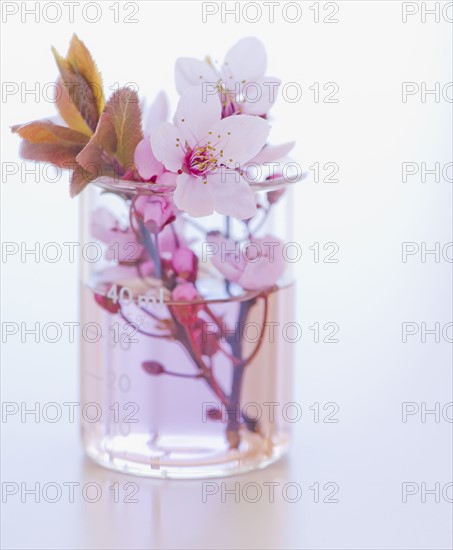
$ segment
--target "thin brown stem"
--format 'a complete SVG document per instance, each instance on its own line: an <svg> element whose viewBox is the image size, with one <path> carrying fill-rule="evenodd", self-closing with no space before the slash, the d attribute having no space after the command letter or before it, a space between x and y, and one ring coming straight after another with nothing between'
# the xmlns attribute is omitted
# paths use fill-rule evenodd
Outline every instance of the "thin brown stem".
<svg viewBox="0 0 453 550"><path fill-rule="evenodd" d="M174 339L171 333L165 334L160 334L152 333L145 331L139 327L138 323L135 322L128 319L120 307L119 313L120 315L126 323L132 325L136 327L138 333L154 338L161 339L165 339L172 340Z"/></svg>

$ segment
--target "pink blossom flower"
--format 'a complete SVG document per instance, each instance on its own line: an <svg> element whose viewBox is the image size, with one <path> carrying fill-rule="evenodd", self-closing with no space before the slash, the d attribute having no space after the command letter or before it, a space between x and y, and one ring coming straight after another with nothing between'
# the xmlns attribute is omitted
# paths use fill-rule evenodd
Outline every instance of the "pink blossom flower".
<svg viewBox="0 0 453 550"><path fill-rule="evenodd" d="M169 112L168 98L164 91L160 91L153 102L150 105L146 105L144 101L141 107L142 107L142 125L143 135L149 138L154 128L160 123L168 120Z"/></svg>
<svg viewBox="0 0 453 550"><path fill-rule="evenodd" d="M198 304L186 304L171 305L169 308L179 322L188 327L189 329L197 323L199 313L201 306ZM178 284L172 292L172 299L176 302L190 302L199 299L199 295L194 284L188 282L186 283Z"/></svg>
<svg viewBox="0 0 453 550"><path fill-rule="evenodd" d="M231 115L240 114L265 115L272 106L276 98L278 87L282 81L273 77L265 76L267 61L266 53L264 47L260 41L253 37L248 37L239 41L229 50L221 67L217 69L210 60L202 61L191 58L179 58L176 63L175 72L175 79L178 92L182 94L191 86L198 85L204 82L205 89L218 92L222 102L222 116L226 117Z"/></svg>
<svg viewBox="0 0 453 550"><path fill-rule="evenodd" d="M153 103L149 106L142 106L143 114L143 133L144 137L138 144L135 150L134 157L134 162L141 177L147 181L151 180L159 185L168 186L176 186L176 175L166 171L164 165L158 161L154 154L151 146L150 137L154 129L161 123L167 121L168 117L168 101L165 92L160 92Z"/></svg>
<svg viewBox="0 0 453 550"><path fill-rule="evenodd" d="M259 182L270 181L282 178L284 171L284 165L283 160L294 147L295 142L289 142L277 145L270 145L266 144L257 155L248 161L244 168L244 178L250 182Z"/></svg>
<svg viewBox="0 0 453 550"><path fill-rule="evenodd" d="M198 258L190 248L184 247L180 247L175 250L172 259L172 266L179 279L190 282L195 282L197 276Z"/></svg>
<svg viewBox="0 0 453 550"><path fill-rule="evenodd" d="M151 142L154 153L168 170L179 173L174 198L176 206L194 217L207 216L215 211L240 219L252 218L256 210L256 203L253 191L240 172L241 167L261 150L269 133L269 125L263 118L247 115L221 119L221 104L217 95L207 96L204 102L201 87L192 87L180 97L173 124L161 123L152 134Z"/></svg>
<svg viewBox="0 0 453 550"><path fill-rule="evenodd" d="M294 147L295 142L288 142L278 145L272 145L266 144L256 156L250 160L245 168L245 175L246 179L251 178L251 181L256 181L256 176L260 177L262 181L265 181L270 183L276 180L283 179L285 176L283 168L284 164L282 161ZM276 189L267 193L267 197L270 204L275 204L285 192L285 188L283 187L280 189Z"/></svg>
<svg viewBox="0 0 453 550"><path fill-rule="evenodd" d="M246 290L258 290L273 286L285 271L285 263L283 255L283 242L269 235L263 238L250 240L242 249L239 244L220 236L210 236L208 241L212 246L212 263L228 281L237 283Z"/></svg>
<svg viewBox="0 0 453 550"><path fill-rule="evenodd" d="M198 299L199 297L198 293L194 284L187 282L188 283L183 283L176 286L172 293L172 299L175 301L193 301Z"/></svg>
<svg viewBox="0 0 453 550"><path fill-rule="evenodd" d="M141 219L148 230L153 233L159 233L168 224L175 220L175 212L173 203L169 197L164 195L139 195L134 203L136 215Z"/></svg>
<svg viewBox="0 0 453 550"><path fill-rule="evenodd" d="M170 258L178 247L179 246L185 244L185 240L182 233L182 229L178 226L178 222L181 220L176 220L171 226L167 225L158 236L158 245L159 251L163 257ZM175 229L175 232L172 230ZM177 233L177 236L174 234Z"/></svg>
<svg viewBox="0 0 453 550"><path fill-rule="evenodd" d="M132 228L128 227L124 229L121 228L119 222L110 211L104 208L100 208L93 212L91 220L91 232L92 236L108 245L105 254L106 260L113 260L120 263L127 262L134 262L141 258L144 249L138 242L135 234Z"/></svg>

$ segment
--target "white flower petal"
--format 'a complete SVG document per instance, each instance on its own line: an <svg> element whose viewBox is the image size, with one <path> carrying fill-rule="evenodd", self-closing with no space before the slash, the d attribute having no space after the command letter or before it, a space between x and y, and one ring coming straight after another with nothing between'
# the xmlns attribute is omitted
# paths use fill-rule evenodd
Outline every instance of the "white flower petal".
<svg viewBox="0 0 453 550"><path fill-rule="evenodd" d="M256 212L256 201L254 193L249 185L239 173L225 170L208 175L208 185L212 185L214 193L214 207L217 212L224 215L231 216L237 219L247 219L252 217Z"/></svg>
<svg viewBox="0 0 453 550"><path fill-rule="evenodd" d="M175 172L182 167L185 154L182 148L183 138L178 129L172 124L166 122L158 125L156 129L153 132L151 138L151 144L155 157L163 163L168 170Z"/></svg>
<svg viewBox="0 0 453 550"><path fill-rule="evenodd" d="M186 91L180 98L174 120L175 124L184 138L192 148L197 145L205 143L204 139L207 135L209 131L221 118L221 105L219 97L216 91L211 92L202 86L193 86Z"/></svg>
<svg viewBox="0 0 453 550"><path fill-rule="evenodd" d="M237 42L227 53L222 70L225 81L229 89L231 88L230 83L248 81L262 77L265 73L267 62L267 56L263 44L257 39L253 37L246 37ZM234 90L234 83L232 87Z"/></svg>
<svg viewBox="0 0 453 550"><path fill-rule="evenodd" d="M206 62L191 58L180 58L176 60L175 71L175 78L176 88L179 94L183 94L190 86L198 85L202 82L210 82L215 83L219 78L219 76L215 70Z"/></svg>
<svg viewBox="0 0 453 550"><path fill-rule="evenodd" d="M97 239L103 242L108 242L112 237L112 230L118 227L118 221L112 213L106 208L100 207L93 212L91 216L90 225L90 231L92 236Z"/></svg>
<svg viewBox="0 0 453 550"><path fill-rule="evenodd" d="M212 128L212 142L217 151L223 153L219 159L227 166L233 168L237 168L259 153L266 141L270 130L269 124L262 118L249 115L235 115L223 119Z"/></svg>
<svg viewBox="0 0 453 550"><path fill-rule="evenodd" d="M159 123L167 121L169 108L166 92L160 91L152 104L144 108L143 119L143 127L145 136L150 136L153 130L157 127Z"/></svg>
<svg viewBox="0 0 453 550"><path fill-rule="evenodd" d="M242 90L244 101L241 105L241 109L243 113L253 115L263 115L267 113L273 105L277 97L278 92L278 88L281 83L279 79L272 77L262 77L264 78L254 80L245 84Z"/></svg>
<svg viewBox="0 0 453 550"><path fill-rule="evenodd" d="M292 141L293 142L289 142L277 145L265 145L257 155L248 161L249 163L262 164L271 162L276 161L285 157L293 148L296 142Z"/></svg>
<svg viewBox="0 0 453 550"><path fill-rule="evenodd" d="M174 193L174 202L179 209L184 211L193 217L202 217L213 213L214 209L214 203L213 188L209 183L205 183L199 178L184 173L177 176L177 186Z"/></svg>

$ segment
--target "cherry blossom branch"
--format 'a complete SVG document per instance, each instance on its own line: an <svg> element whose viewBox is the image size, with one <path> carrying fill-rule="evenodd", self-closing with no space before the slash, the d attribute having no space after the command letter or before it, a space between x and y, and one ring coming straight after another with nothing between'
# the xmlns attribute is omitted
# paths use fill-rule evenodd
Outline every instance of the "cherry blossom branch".
<svg viewBox="0 0 453 550"><path fill-rule="evenodd" d="M243 361L245 367L250 364L257 355L261 348L262 344L264 340L264 329L267 322L268 312L268 295L267 293L262 296L264 303L264 307L262 327L257 344L254 350L250 355L250 356Z"/></svg>
<svg viewBox="0 0 453 550"><path fill-rule="evenodd" d="M154 338L161 339L173 340L174 339L171 333L167 334L160 334L152 333L145 331L139 327L138 323L134 321L129 320L120 307L119 312L120 315L125 322L136 327L137 330L140 334Z"/></svg>
<svg viewBox="0 0 453 550"><path fill-rule="evenodd" d="M222 403L226 405L228 404L228 399L225 393L220 386L214 376L212 370L205 365L201 357L196 352L191 338L190 330L179 322L172 311L170 310L177 332L177 338L185 348L194 362L200 370L203 377Z"/></svg>
<svg viewBox="0 0 453 550"><path fill-rule="evenodd" d="M249 357L234 366L232 384L230 398L230 409L228 412L227 437L232 448L237 448L240 442L239 429L240 425L234 413L237 407L240 407L240 399L242 386L242 382L245 369L257 355L261 347L264 340L264 328L267 320L268 310L268 295L264 294L262 297L264 301L264 307L262 327L257 345ZM240 359L242 355L242 337L236 338L237 334L241 335L250 309L257 300L241 302L237 328L234 339L230 344L233 351L233 355ZM242 415L247 427L252 431L257 431L258 428L257 423L243 414Z"/></svg>

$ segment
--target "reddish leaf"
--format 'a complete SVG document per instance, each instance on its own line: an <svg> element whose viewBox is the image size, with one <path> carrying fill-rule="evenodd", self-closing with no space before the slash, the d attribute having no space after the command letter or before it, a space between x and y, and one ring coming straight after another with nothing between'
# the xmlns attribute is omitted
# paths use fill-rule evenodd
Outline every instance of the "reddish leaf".
<svg viewBox="0 0 453 550"><path fill-rule="evenodd" d="M117 141L115 129L108 114L104 112L100 118L96 131L91 138L89 142L77 156L77 162L88 171L97 175L108 172L112 172L116 168L115 163L115 158L117 146Z"/></svg>
<svg viewBox="0 0 453 550"><path fill-rule="evenodd" d="M102 77L90 53L82 41L74 34L72 38L67 56L68 60L75 65L84 78L90 85L96 98L99 116L102 112L105 105L102 83Z"/></svg>
<svg viewBox="0 0 453 550"><path fill-rule="evenodd" d="M77 164L76 164L73 171L71 175L70 190L70 196L73 198L81 192L87 185L98 177L97 173L96 175L89 172L84 168Z"/></svg>
<svg viewBox="0 0 453 550"><path fill-rule="evenodd" d="M102 90L102 82L100 74L92 58L87 49L77 36L73 35L68 53L65 59L53 47L52 50L60 72L61 80L68 94L62 94L57 103L61 115L70 127L83 131L89 135L95 130L100 115L104 107L104 98ZM82 130L83 126L80 115L86 124L86 129ZM79 117L70 105L71 103L80 114Z"/></svg>
<svg viewBox="0 0 453 550"><path fill-rule="evenodd" d="M61 78L58 78L57 83L57 90L55 98L57 107L61 116L69 127L82 133L88 136L92 136L92 131L84 119L70 95L67 88L64 84Z"/></svg>
<svg viewBox="0 0 453 550"><path fill-rule="evenodd" d="M73 169L77 163L75 159L80 150L80 147L72 147L63 145L40 143L35 143L23 140L20 147L20 154L23 159L28 160L46 162L53 164L61 168L68 169Z"/></svg>
<svg viewBox="0 0 453 550"><path fill-rule="evenodd" d="M35 143L60 144L66 144L71 146L78 145L82 148L88 143L89 139L86 135L70 128L58 125L48 121L43 120L28 123L11 127L12 132L19 134L22 138Z"/></svg>
<svg viewBox="0 0 453 550"><path fill-rule="evenodd" d="M76 163L76 157L88 141L88 137L71 129L45 121L36 121L28 124L15 126L11 128L13 132L21 136L23 140L21 144L20 153L22 157L27 160L41 161L48 162L60 167L69 169L74 167Z"/></svg>
<svg viewBox="0 0 453 550"><path fill-rule="evenodd" d="M136 92L128 88L123 88L115 92L109 100L104 111L110 116L110 119L115 129L117 140L117 149L116 154L118 162L122 167L130 170L134 163L134 156L135 150L138 144L143 138L141 126L141 111Z"/></svg>

